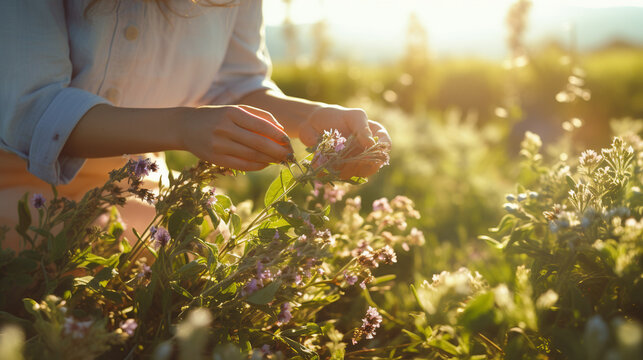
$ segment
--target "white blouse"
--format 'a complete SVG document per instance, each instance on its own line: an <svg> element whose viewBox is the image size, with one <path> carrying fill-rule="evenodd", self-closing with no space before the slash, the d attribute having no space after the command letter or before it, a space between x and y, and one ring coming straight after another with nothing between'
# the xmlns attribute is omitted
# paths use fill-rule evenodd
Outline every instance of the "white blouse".
<svg viewBox="0 0 643 360"><path fill-rule="evenodd" d="M125 107L167 107L233 103L245 94L260 89L278 89L269 79L270 61L265 47L261 0L236 0L228 7L208 7L196 5L189 0L172 0L172 11L161 11L155 2L138 0L101 0L87 15L83 14L90 0L0 0L0 148L15 153L27 160L29 172L52 184L69 183L86 160L64 156L60 153L69 135L81 117L95 104L108 103Z"/></svg>

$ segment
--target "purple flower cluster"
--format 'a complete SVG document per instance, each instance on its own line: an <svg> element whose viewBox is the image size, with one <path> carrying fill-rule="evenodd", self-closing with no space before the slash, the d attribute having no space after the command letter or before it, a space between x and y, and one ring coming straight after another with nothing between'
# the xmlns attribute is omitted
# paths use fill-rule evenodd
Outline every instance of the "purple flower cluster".
<svg viewBox="0 0 643 360"><path fill-rule="evenodd" d="M119 328L124 332L130 336L134 336L135 331L138 326L137 322L133 319L128 319L126 320L120 324Z"/></svg>
<svg viewBox="0 0 643 360"><path fill-rule="evenodd" d="M389 245L385 245L385 246L377 251L377 259L385 264L389 264L396 263L397 261L397 257L395 252Z"/></svg>
<svg viewBox="0 0 643 360"><path fill-rule="evenodd" d="M30 203L35 209L39 209L45 206L46 200L42 194L37 193L33 195L30 200Z"/></svg>
<svg viewBox="0 0 643 360"><path fill-rule="evenodd" d="M281 304L280 311L277 317L278 323L281 324L279 325L288 323L292 319L292 315L290 311L291 309L291 304L288 302L285 303Z"/></svg>
<svg viewBox="0 0 643 360"><path fill-rule="evenodd" d="M358 280L358 276L351 272L344 271L344 277L347 284L351 286L355 284Z"/></svg>
<svg viewBox="0 0 643 360"><path fill-rule="evenodd" d="M373 207L373 211L379 211L387 213L391 213L394 211L393 210L389 203L387 198L381 198L374 201L372 207Z"/></svg>
<svg viewBox="0 0 643 360"><path fill-rule="evenodd" d="M320 182L315 182L314 187L312 191L313 196L318 197L323 194L323 199L331 203L336 203L337 201L341 201L343 197L346 193L346 191L340 187L335 185L327 184L325 185Z"/></svg>
<svg viewBox="0 0 643 360"><path fill-rule="evenodd" d="M352 340L352 344L355 345L363 335L367 339L372 339L376 333L376 329L379 328L382 321L382 318L376 307L369 307L366 312L365 318L362 319L362 326L356 330Z"/></svg>
<svg viewBox="0 0 643 360"><path fill-rule="evenodd" d="M171 239L171 237L169 233L165 228L161 227L150 226L150 231L152 240L156 241L156 243L158 247L162 247L168 244Z"/></svg>
<svg viewBox="0 0 643 360"><path fill-rule="evenodd" d="M135 161L130 161L130 169L133 174L136 178L140 178L144 176L148 176L150 172L154 172L158 170L158 166L156 162L152 162L149 158L145 158L139 157L139 159Z"/></svg>

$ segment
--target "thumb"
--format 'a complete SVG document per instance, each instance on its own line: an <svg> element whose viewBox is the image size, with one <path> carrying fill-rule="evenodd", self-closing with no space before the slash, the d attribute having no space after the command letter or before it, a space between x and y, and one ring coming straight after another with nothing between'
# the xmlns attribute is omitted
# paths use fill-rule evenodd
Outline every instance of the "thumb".
<svg viewBox="0 0 643 360"><path fill-rule="evenodd" d="M361 146L367 148L374 145L375 143L372 132L371 132L368 121L368 117L364 111L360 109L350 109L346 115L347 117L347 125L351 131L356 137Z"/></svg>

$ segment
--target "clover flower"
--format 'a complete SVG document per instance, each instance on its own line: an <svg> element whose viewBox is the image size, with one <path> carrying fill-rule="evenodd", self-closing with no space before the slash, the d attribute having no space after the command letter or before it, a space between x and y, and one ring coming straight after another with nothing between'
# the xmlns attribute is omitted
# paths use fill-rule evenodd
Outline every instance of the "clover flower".
<svg viewBox="0 0 643 360"><path fill-rule="evenodd" d="M152 226L150 229L151 235L152 240L155 240L158 246L162 247L168 244L171 239L171 237L169 233L165 228Z"/></svg>
<svg viewBox="0 0 643 360"><path fill-rule="evenodd" d="M291 304L288 302L281 304L281 306L279 314L277 315L277 319L280 324L284 324L288 323L292 319L292 315L290 311L291 309Z"/></svg>
<svg viewBox="0 0 643 360"><path fill-rule="evenodd" d="M374 201L372 206L374 212L379 211L381 211L387 213L392 213L393 211L388 201L388 199L383 197Z"/></svg>
<svg viewBox="0 0 643 360"><path fill-rule="evenodd" d="M121 330L130 336L133 336L138 325L136 321L135 320L130 318L121 323L119 327Z"/></svg>
<svg viewBox="0 0 643 360"><path fill-rule="evenodd" d="M365 316L362 320L362 324L360 328L356 330L352 339L352 344L355 345L363 335L367 339L372 339L376 333L376 329L380 327L382 321L382 317L378 312L377 308L369 306L366 312Z"/></svg>
<svg viewBox="0 0 643 360"><path fill-rule="evenodd" d="M409 242L413 245L415 245L420 246L425 244L425 237L423 232L414 227L413 227L410 232L409 237Z"/></svg>
<svg viewBox="0 0 643 360"><path fill-rule="evenodd" d="M336 185L327 184L325 185L320 182L315 182L314 187L312 191L313 196L319 197L323 189L323 198L332 204L342 200L344 195L346 194L346 190Z"/></svg>
<svg viewBox="0 0 643 360"><path fill-rule="evenodd" d="M90 320L86 321L79 321L72 317L66 317L63 326L63 334L71 336L74 339L80 339L84 337L88 334L91 326L94 322Z"/></svg>
<svg viewBox="0 0 643 360"><path fill-rule="evenodd" d="M603 157L592 150L585 150L581 155L579 159L579 162L581 166L586 167L594 167L598 165L599 165L603 158Z"/></svg>
<svg viewBox="0 0 643 360"><path fill-rule="evenodd" d="M45 206L46 200L42 194L38 193L34 194L30 200L30 203L34 208L39 209Z"/></svg>

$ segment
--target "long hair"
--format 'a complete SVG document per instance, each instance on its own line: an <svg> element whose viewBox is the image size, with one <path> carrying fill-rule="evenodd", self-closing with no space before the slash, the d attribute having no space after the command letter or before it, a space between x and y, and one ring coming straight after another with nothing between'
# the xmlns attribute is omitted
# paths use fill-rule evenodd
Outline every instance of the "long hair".
<svg viewBox="0 0 643 360"><path fill-rule="evenodd" d="M182 0L180 1L191 2L199 6L214 7L228 7L235 6L236 2L235 0L228 0L224 1L220 0ZM168 12L181 16L185 16L185 15L177 13L170 3L177 0L139 0L141 1L150 2L154 2L165 15ZM84 15L87 17L90 13L92 9L100 3L111 1L111 2L115 2L115 0L91 0L87 6L84 11ZM135 0L127 0L130 1L137 1Z"/></svg>

